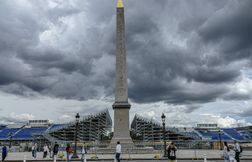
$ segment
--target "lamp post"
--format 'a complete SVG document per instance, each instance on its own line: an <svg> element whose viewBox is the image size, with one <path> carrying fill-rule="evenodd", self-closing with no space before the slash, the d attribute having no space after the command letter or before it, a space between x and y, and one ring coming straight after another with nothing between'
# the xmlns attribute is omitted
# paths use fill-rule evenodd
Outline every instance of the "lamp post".
<svg viewBox="0 0 252 162"><path fill-rule="evenodd" d="M12 144L12 140L13 134L11 131L8 135L9 137L9 148L11 148Z"/></svg>
<svg viewBox="0 0 252 162"><path fill-rule="evenodd" d="M221 145L221 129L219 129L218 133L219 131L219 138L220 150L222 150Z"/></svg>
<svg viewBox="0 0 252 162"><path fill-rule="evenodd" d="M161 117L162 121L163 129L163 134L164 148L164 155L162 156L166 157L167 156L166 149L166 142L165 129L165 119L166 117L163 112Z"/></svg>
<svg viewBox="0 0 252 162"><path fill-rule="evenodd" d="M75 131L75 135L74 139L75 141L74 152L72 158L79 158L77 154L77 132L79 121L79 119L80 117L78 112L75 117L76 119Z"/></svg>

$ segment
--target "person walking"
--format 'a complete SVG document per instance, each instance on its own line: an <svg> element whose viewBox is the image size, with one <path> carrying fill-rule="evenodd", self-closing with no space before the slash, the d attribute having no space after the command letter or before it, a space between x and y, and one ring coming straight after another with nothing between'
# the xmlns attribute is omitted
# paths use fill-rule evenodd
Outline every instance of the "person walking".
<svg viewBox="0 0 252 162"><path fill-rule="evenodd" d="M66 149L66 154L67 162L70 162L72 151L72 149L69 143L68 142Z"/></svg>
<svg viewBox="0 0 252 162"><path fill-rule="evenodd" d="M56 161L59 148L59 146L57 142L55 142L53 149L53 157L54 161Z"/></svg>
<svg viewBox="0 0 252 162"><path fill-rule="evenodd" d="M43 148L43 158L46 158L48 154L49 150L48 145L46 143Z"/></svg>
<svg viewBox="0 0 252 162"><path fill-rule="evenodd" d="M81 154L81 162L86 162L86 156L87 150L84 142L83 144Z"/></svg>
<svg viewBox="0 0 252 162"><path fill-rule="evenodd" d="M168 158L169 162L175 162L176 160L176 155L177 147L176 147L174 142L171 142L170 146L169 144L167 148Z"/></svg>
<svg viewBox="0 0 252 162"><path fill-rule="evenodd" d="M35 160L36 159L37 149L37 143L33 143L35 144L32 146L32 156Z"/></svg>
<svg viewBox="0 0 252 162"><path fill-rule="evenodd" d="M52 151L52 144L49 144L48 146L49 154L49 158L50 158L54 157L51 155L53 154Z"/></svg>
<svg viewBox="0 0 252 162"><path fill-rule="evenodd" d="M239 144L235 139L234 144L235 158L236 161L239 162L240 162L240 157L239 159L241 149Z"/></svg>
<svg viewBox="0 0 252 162"><path fill-rule="evenodd" d="M117 141L116 150L116 155L115 155L117 162L120 162L121 148L121 146L120 141Z"/></svg>
<svg viewBox="0 0 252 162"><path fill-rule="evenodd" d="M227 142L224 142L223 154L224 162L231 162L231 156L230 158L231 154L230 156L230 150L228 145Z"/></svg>
<svg viewBox="0 0 252 162"><path fill-rule="evenodd" d="M7 157L7 152L8 154L7 147L4 145L3 144L2 151L2 162L4 162L6 157Z"/></svg>

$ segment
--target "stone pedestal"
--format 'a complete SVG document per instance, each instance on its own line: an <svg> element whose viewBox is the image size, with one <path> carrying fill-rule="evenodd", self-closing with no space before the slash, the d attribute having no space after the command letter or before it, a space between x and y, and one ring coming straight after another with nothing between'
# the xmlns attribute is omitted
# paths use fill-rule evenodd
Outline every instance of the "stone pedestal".
<svg viewBox="0 0 252 162"><path fill-rule="evenodd" d="M115 148L117 141L120 141L120 143L122 147L122 149L127 148L133 148L134 146L133 142L130 136L129 125L129 110L131 105L129 103L125 102L124 103L120 102L116 102L113 104L114 114L114 134L109 147L111 148Z"/></svg>

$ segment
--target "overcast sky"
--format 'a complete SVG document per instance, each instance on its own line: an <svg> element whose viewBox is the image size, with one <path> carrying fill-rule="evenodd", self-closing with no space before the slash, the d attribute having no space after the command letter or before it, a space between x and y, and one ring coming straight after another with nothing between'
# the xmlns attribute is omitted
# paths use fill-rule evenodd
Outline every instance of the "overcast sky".
<svg viewBox="0 0 252 162"><path fill-rule="evenodd" d="M167 117L166 122L168 126L194 126L198 123L217 123L223 127L230 127L246 125L252 125L252 21L251 0L125 0L126 41L128 74L129 100L132 106L130 110L130 120L136 113L161 122L160 117L163 111ZM72 120L78 111L82 116L96 113L108 108L113 119L112 105L114 101L115 67L115 12L116 0L0 0L0 123L10 123L25 122L29 119L48 119L53 122L66 122Z"/></svg>

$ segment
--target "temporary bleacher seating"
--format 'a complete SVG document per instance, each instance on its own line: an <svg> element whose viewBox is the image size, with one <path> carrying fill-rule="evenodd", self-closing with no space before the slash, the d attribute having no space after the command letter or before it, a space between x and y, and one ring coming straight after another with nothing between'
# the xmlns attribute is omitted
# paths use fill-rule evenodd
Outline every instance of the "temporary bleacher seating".
<svg viewBox="0 0 252 162"><path fill-rule="evenodd" d="M241 132L241 136L245 139L243 140L252 140L252 133L250 132L248 132L244 131L246 132Z"/></svg>
<svg viewBox="0 0 252 162"><path fill-rule="evenodd" d="M233 138L235 140L244 140L244 139L238 131L237 131L233 128L224 128L223 131Z"/></svg>
<svg viewBox="0 0 252 162"><path fill-rule="evenodd" d="M14 141L16 139L29 139L33 138L33 135L36 134L40 134L44 132L47 128L23 128L23 129L14 135L13 137Z"/></svg>
<svg viewBox="0 0 252 162"><path fill-rule="evenodd" d="M206 139L217 140L232 140L231 138L222 132L214 131L202 130L198 130L198 131L202 136L202 137Z"/></svg>
<svg viewBox="0 0 252 162"><path fill-rule="evenodd" d="M214 132L212 136L212 140L232 140L230 137L223 133L222 134L221 132L219 136L219 132Z"/></svg>
<svg viewBox="0 0 252 162"><path fill-rule="evenodd" d="M51 132L61 129L65 127L65 124L54 124L49 127L48 128L47 130L46 128L46 132Z"/></svg>
<svg viewBox="0 0 252 162"><path fill-rule="evenodd" d="M9 136L13 136L20 128L5 128L1 130L0 131L0 138L1 140L5 140L9 138L11 137Z"/></svg>

